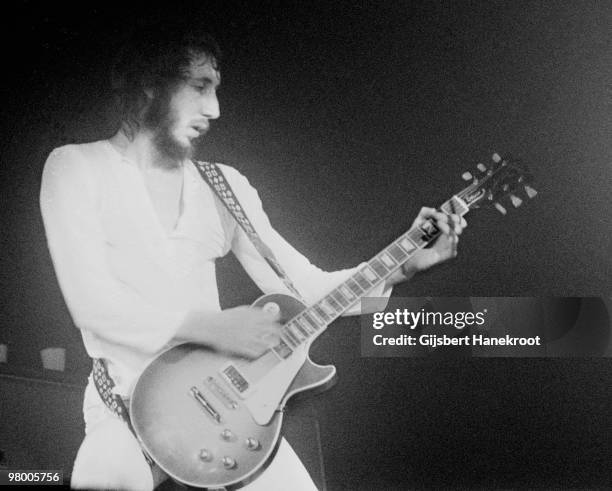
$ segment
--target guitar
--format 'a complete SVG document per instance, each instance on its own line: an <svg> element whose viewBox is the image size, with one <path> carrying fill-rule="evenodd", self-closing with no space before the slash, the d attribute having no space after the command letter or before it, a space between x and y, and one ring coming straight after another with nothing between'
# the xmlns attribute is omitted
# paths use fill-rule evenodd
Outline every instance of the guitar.
<svg viewBox="0 0 612 491"><path fill-rule="evenodd" d="M130 403L130 414L135 432L143 447L170 477L185 485L201 488L217 488L247 484L264 469L276 450L280 435L284 405L294 394L315 388L322 388L333 381L336 371L335 367L317 365L309 359L309 346L334 320L385 280L413 256L415 252L431 243L441 232L432 220L409 230L361 267L349 278L313 305L308 306L292 296L281 294L263 295L252 306L279 312L282 325L280 341L255 360L215 352L205 346L189 343L176 346L162 353L149 364L137 381ZM490 167L479 164L476 177L467 171L462 177L471 183L440 207L443 212L464 215L471 209L491 204L505 215L507 209L498 201L507 197L516 208L522 203L519 192L531 198L537 193L530 185L530 175L518 164L494 154Z"/></svg>

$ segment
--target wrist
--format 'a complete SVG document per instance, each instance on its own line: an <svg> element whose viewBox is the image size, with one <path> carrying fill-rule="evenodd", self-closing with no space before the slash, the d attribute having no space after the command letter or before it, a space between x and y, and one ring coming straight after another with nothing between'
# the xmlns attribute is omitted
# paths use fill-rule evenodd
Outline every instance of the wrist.
<svg viewBox="0 0 612 491"><path fill-rule="evenodd" d="M390 276L387 281L387 285L390 286L410 280L419 270L413 265L407 263L403 265Z"/></svg>
<svg viewBox="0 0 612 491"><path fill-rule="evenodd" d="M411 279L414 275L420 271L420 269L411 261L407 261L409 262L404 263L401 268L401 272L402 274L405 278L407 280Z"/></svg>
<svg viewBox="0 0 612 491"><path fill-rule="evenodd" d="M195 310L188 313L174 336L182 342L194 342L202 344L206 344L211 341L211 317L210 312Z"/></svg>

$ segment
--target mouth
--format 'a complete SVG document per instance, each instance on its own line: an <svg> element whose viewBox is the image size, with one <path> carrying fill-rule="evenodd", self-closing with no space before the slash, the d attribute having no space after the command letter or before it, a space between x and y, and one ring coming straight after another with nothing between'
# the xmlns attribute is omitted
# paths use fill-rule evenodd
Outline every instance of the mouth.
<svg viewBox="0 0 612 491"><path fill-rule="evenodd" d="M195 124L190 127L197 132L199 136L203 135L208 132L209 128L209 124L205 123L198 123L200 124Z"/></svg>

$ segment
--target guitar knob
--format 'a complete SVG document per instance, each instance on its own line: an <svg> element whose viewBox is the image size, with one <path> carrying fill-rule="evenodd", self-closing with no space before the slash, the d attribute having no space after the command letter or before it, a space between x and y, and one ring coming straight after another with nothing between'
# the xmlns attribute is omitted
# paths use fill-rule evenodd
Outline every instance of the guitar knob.
<svg viewBox="0 0 612 491"><path fill-rule="evenodd" d="M522 205L522 201L518 196L514 195L510 195L510 199L514 207L517 208Z"/></svg>
<svg viewBox="0 0 612 491"><path fill-rule="evenodd" d="M235 460L235 459L232 458L227 456L224 456L222 460L223 465L226 469L230 469L235 468L237 464Z"/></svg>
<svg viewBox="0 0 612 491"><path fill-rule="evenodd" d="M207 462L211 461L213 456L211 452L209 450L205 449L201 449L199 453L199 456L200 460Z"/></svg>
<svg viewBox="0 0 612 491"><path fill-rule="evenodd" d="M260 442L256 439L252 437L250 437L246 439L246 447L250 450L254 451L259 449L261 446Z"/></svg>
<svg viewBox="0 0 612 491"><path fill-rule="evenodd" d="M485 165L481 163L480 162L477 166L477 169L481 172L485 173L487 169Z"/></svg>
<svg viewBox="0 0 612 491"><path fill-rule="evenodd" d="M233 439L234 435L231 430L227 429L224 429L221 433L221 435L222 439L228 441Z"/></svg>
<svg viewBox="0 0 612 491"><path fill-rule="evenodd" d="M530 199L536 196L537 195L537 191L535 189L531 187L526 185L524 188L526 192L526 193Z"/></svg>
<svg viewBox="0 0 612 491"><path fill-rule="evenodd" d="M495 203L494 205L497 210L503 215L505 215L507 214L507 210L499 203Z"/></svg>
<svg viewBox="0 0 612 491"><path fill-rule="evenodd" d="M472 179L473 177L471 173L466 171L466 172L463 173L461 177L462 177L463 180L468 181Z"/></svg>

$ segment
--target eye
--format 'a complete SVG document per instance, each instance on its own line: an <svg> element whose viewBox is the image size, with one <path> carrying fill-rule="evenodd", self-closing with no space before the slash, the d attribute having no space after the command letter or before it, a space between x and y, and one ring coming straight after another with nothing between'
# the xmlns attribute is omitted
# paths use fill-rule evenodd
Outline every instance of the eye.
<svg viewBox="0 0 612 491"><path fill-rule="evenodd" d="M215 85L209 81L204 80L204 81L193 80L188 82L188 85L199 94L202 95L211 93L215 94L218 88L219 87L215 87Z"/></svg>

